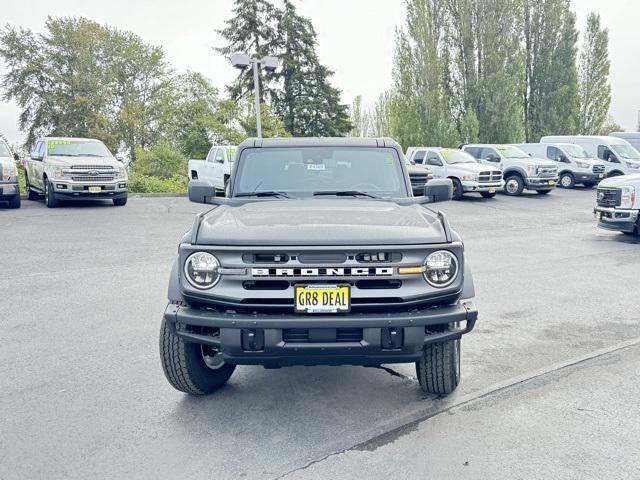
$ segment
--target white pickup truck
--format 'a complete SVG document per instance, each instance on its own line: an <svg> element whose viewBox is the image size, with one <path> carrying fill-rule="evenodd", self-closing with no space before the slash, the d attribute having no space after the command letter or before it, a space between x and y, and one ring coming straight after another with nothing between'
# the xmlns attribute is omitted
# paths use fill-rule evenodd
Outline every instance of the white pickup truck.
<svg viewBox="0 0 640 480"><path fill-rule="evenodd" d="M194 180L206 180L212 183L216 189L224 190L231 175L236 148L235 146L217 146L213 145L208 153L206 159L202 160L191 159L188 163L188 175L189 181Z"/></svg>

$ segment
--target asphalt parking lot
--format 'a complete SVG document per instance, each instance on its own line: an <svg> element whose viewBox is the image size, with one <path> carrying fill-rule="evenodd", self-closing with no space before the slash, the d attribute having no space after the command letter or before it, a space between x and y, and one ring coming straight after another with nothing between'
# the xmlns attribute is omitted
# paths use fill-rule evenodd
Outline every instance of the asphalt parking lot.
<svg viewBox="0 0 640 480"><path fill-rule="evenodd" d="M454 228L462 234L475 279L480 316L476 329L462 340L462 383L447 399L424 395L418 386L413 365L393 365L386 369L355 367L301 367L266 370L260 367L239 367L227 386L210 398L192 398L173 390L164 379L158 356L158 331L166 300L166 285L180 236L190 227L194 214L206 208L181 198L131 198L127 207L117 208L108 203L75 205L53 210L26 200L19 211L0 209L0 291L5 292L0 335L0 479L47 478L363 478L412 478L425 473L448 478L639 478L639 438L640 302L638 295L640 239L597 229L592 211L595 190L557 190L546 196L474 198L443 204Z"/></svg>

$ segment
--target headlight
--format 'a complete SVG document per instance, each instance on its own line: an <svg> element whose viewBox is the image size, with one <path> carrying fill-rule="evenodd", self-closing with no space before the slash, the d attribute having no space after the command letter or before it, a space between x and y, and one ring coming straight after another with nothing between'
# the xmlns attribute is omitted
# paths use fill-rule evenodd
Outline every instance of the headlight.
<svg viewBox="0 0 640 480"><path fill-rule="evenodd" d="M590 164L583 162L576 161L576 165L581 168L590 168L591 166Z"/></svg>
<svg viewBox="0 0 640 480"><path fill-rule="evenodd" d="M636 195L634 186L620 186L621 192L621 208L633 208L636 200Z"/></svg>
<svg viewBox="0 0 640 480"><path fill-rule="evenodd" d="M220 274L219 272L220 264L217 258L213 255L206 252L197 252L190 255L187 259L184 266L184 272L187 279L195 288L202 289L208 289L213 287L220 279Z"/></svg>
<svg viewBox="0 0 640 480"><path fill-rule="evenodd" d="M432 253L426 257L424 264L426 269L424 273L425 280L432 286L441 288L447 286L453 282L457 274L458 268L458 262L456 257L450 252L445 250L441 250Z"/></svg>
<svg viewBox="0 0 640 480"><path fill-rule="evenodd" d="M478 177L478 176L474 174L472 174L468 175L462 176L462 180L465 181L477 181Z"/></svg>
<svg viewBox="0 0 640 480"><path fill-rule="evenodd" d="M629 168L636 169L640 169L640 164L636 163L626 162L626 163Z"/></svg>
<svg viewBox="0 0 640 480"><path fill-rule="evenodd" d="M537 175L537 167L532 165L530 165L527 167L527 171L530 176L534 176Z"/></svg>
<svg viewBox="0 0 640 480"><path fill-rule="evenodd" d="M52 170L52 178L57 179L63 179L65 178L65 174L63 169L59 167L57 167Z"/></svg>
<svg viewBox="0 0 640 480"><path fill-rule="evenodd" d="M16 177L18 176L18 170L16 165L15 164L10 166L6 166L2 168L2 174L3 178L7 178Z"/></svg>
<svg viewBox="0 0 640 480"><path fill-rule="evenodd" d="M125 179L127 178L127 174L125 168L122 166L117 166L116 169L116 173L115 178L118 179Z"/></svg>

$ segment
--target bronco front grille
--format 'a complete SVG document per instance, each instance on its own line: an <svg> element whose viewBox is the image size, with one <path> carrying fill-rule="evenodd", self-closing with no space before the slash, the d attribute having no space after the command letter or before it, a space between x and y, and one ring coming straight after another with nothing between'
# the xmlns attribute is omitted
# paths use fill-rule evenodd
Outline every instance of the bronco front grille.
<svg viewBox="0 0 640 480"><path fill-rule="evenodd" d="M314 336L314 332L308 329L298 328L292 328L290 329L283 329L282 334L284 343L315 343L320 342L341 343L350 343L363 341L363 328L344 328L330 329L320 329L318 337Z"/></svg>
<svg viewBox="0 0 640 480"><path fill-rule="evenodd" d="M601 206L610 207L621 206L621 201L622 193L620 189L616 188L609 188L601 187L597 189L597 205Z"/></svg>

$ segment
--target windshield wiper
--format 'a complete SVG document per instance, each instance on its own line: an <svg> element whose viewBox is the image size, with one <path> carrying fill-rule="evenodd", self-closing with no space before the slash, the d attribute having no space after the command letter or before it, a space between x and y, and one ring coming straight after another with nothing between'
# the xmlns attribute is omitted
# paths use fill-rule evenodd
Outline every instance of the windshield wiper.
<svg viewBox="0 0 640 480"><path fill-rule="evenodd" d="M262 192L244 193L240 193L234 196L237 197L249 197L253 196L258 197L271 197L288 198L286 199L292 198L288 194L284 192L272 191L260 191Z"/></svg>
<svg viewBox="0 0 640 480"><path fill-rule="evenodd" d="M346 190L344 191L321 191L312 193L315 196L354 196L352 197L362 196L370 198L377 198L375 199L382 198L365 192L353 190Z"/></svg>

